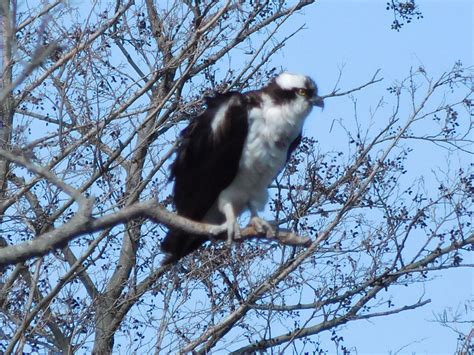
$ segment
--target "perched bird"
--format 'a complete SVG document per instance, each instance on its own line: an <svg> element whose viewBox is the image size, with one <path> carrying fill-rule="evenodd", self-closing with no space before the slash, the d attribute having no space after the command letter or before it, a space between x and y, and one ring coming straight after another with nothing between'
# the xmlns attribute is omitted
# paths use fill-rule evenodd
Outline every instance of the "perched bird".
<svg viewBox="0 0 474 355"><path fill-rule="evenodd" d="M174 179L173 200L178 214L195 221L225 225L229 243L241 233L237 218L248 208L251 214L251 224L260 232L272 233L271 226L257 215L257 211L263 210L268 198L268 187L285 165L291 154L301 141L303 123L311 111L313 106L324 107L324 103L313 80L307 76L283 72L261 89L244 93L230 92L206 99L207 109L197 117L181 132L180 140L175 160L171 166L171 179ZM168 264L176 261L197 249L210 238L200 235L194 235L171 229L160 246L167 255L163 263Z"/></svg>

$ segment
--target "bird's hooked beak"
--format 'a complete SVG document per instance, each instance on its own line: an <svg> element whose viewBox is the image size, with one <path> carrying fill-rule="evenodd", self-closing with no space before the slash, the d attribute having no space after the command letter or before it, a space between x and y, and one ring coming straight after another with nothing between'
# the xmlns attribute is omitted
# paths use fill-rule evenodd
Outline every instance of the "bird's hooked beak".
<svg viewBox="0 0 474 355"><path fill-rule="evenodd" d="M322 97L316 95L312 97L311 100L312 105L320 107L322 109L324 109L324 101Z"/></svg>

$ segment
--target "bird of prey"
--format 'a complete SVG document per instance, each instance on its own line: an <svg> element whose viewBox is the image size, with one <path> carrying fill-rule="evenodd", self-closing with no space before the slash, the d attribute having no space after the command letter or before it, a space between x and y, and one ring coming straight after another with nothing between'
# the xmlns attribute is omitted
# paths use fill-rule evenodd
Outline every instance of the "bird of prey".
<svg viewBox="0 0 474 355"><path fill-rule="evenodd" d="M171 179L174 179L173 200L177 213L194 221L225 225L229 242L241 234L237 219L247 208L251 214L251 223L257 231L271 234L271 226L257 215L257 211L263 210L268 198L268 187L285 165L291 154L301 141L303 123L315 105L324 108L324 101L318 94L317 86L310 77L284 72L273 79L262 89L241 93L236 91L219 94L206 99L207 109L191 121L181 133L175 161L171 165ZM171 229L161 244L162 249L167 255L162 263L166 264L172 263L196 250L210 238L202 235L195 235Z"/></svg>

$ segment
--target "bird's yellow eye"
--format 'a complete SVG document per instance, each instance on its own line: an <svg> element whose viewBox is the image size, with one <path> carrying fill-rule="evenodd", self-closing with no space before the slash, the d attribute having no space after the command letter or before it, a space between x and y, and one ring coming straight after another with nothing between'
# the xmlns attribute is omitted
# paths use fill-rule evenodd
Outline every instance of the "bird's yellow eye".
<svg viewBox="0 0 474 355"><path fill-rule="evenodd" d="M301 96L307 96L307 90L302 88L301 88L297 90L297 94Z"/></svg>

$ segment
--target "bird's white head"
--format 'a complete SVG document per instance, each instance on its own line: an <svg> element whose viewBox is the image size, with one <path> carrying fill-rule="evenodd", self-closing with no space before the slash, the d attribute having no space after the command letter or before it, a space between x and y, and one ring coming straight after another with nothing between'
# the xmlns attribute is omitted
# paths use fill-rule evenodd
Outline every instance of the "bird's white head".
<svg viewBox="0 0 474 355"><path fill-rule="evenodd" d="M303 75L298 74L294 74L286 72L284 72L277 76L275 80L279 87L286 90L290 90L296 88L305 88L307 83L308 77Z"/></svg>
<svg viewBox="0 0 474 355"><path fill-rule="evenodd" d="M288 73L289 72L283 72L275 78L274 83L283 91L291 95L304 99L308 104L316 106L323 108L324 104L323 98L318 95L318 90L317 86L313 80L309 77L304 75Z"/></svg>

